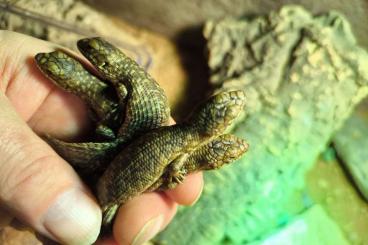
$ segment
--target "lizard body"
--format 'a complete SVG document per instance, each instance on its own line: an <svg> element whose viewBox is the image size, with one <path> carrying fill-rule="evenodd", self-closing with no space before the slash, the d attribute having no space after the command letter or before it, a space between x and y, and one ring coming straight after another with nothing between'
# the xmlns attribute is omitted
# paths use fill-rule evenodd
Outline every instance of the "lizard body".
<svg viewBox="0 0 368 245"><path fill-rule="evenodd" d="M48 77L59 87L80 97L93 111L96 115L96 120L102 120L106 118L108 122L112 123L110 118L111 112L116 110L117 104L114 100L114 91L104 82L95 76L91 75L82 65L80 62L60 50L49 53L40 53L35 56L36 62L39 67L47 77Z"/></svg>
<svg viewBox="0 0 368 245"><path fill-rule="evenodd" d="M126 102L125 119L118 132L118 137L125 139L129 139L138 132L143 132L167 124L170 116L170 108L165 94L163 90L153 78L143 69L139 67L137 63L128 57L117 48L100 38L87 38L78 41L77 45L82 54L89 60L105 79L114 84L118 91L122 87L126 87L128 100Z"/></svg>
<svg viewBox="0 0 368 245"><path fill-rule="evenodd" d="M118 207L143 192L170 189L181 183L186 175L201 170L217 169L239 158L248 148L247 143L243 140L225 132L228 127L243 109L245 101L244 91L223 92L213 96L197 107L185 122L166 127L170 112L166 96L155 80L133 61L112 45L100 38L87 38L79 41L78 46L83 55L94 65L102 79L98 78L85 70L77 60L60 51L36 55L36 61L40 69L60 87L81 97L96 113L96 117L92 118L97 124L96 135L102 135L106 137L93 137L87 142L74 143L61 141L48 136L47 140L58 153L73 165L80 174L94 175L93 179L89 182L97 197L103 211L103 228L110 228ZM111 90L115 92L115 96L111 96Z"/></svg>
<svg viewBox="0 0 368 245"><path fill-rule="evenodd" d="M172 188L182 181L189 172L197 171L195 163L187 160L200 160L199 157L207 153L210 144L210 149L215 150L217 155L219 155L225 164L229 159L233 159L242 155L248 146L244 141L233 136L233 138L226 136L222 137L241 144L230 144L233 151L220 150L223 148L214 147L219 140L212 142L213 139L223 134L226 129L238 115L243 108L245 96L242 91L232 91L218 94L212 97L203 104L198 107L186 122L170 126L164 126L150 131L139 138L122 150L112 162L99 180L97 187L98 197L104 213L103 225L109 225L116 209L116 204L120 205L147 190L151 190L164 187L168 188ZM195 151L203 146L208 146L202 151ZM216 168L214 165L212 168L209 162L208 169ZM159 186L157 182L161 177ZM188 157L195 153L191 158Z"/></svg>

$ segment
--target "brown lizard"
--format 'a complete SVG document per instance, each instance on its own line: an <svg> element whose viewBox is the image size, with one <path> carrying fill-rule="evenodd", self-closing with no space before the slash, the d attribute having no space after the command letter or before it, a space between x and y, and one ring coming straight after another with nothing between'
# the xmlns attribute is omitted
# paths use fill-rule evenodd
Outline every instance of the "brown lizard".
<svg viewBox="0 0 368 245"><path fill-rule="evenodd" d="M225 134L226 129L243 109L245 99L244 92L240 91L223 92L212 97L199 106L185 122L170 126L165 126L169 117L169 107L164 92L153 78L117 48L100 38L87 38L79 41L78 46L82 53L97 69L102 79L98 78L87 71L78 61L62 51L57 51L46 54L36 54L36 61L40 69L60 87L81 97L89 106L93 112L97 127L95 134L100 137L92 137L89 142L69 143L48 136L47 139L57 152L80 171L90 173L103 172L102 176L96 174L98 181L91 183L103 210L103 227L110 227L118 207L135 196L147 191L162 190L173 188L183 180L186 175L196 171L216 169L239 158L247 149L247 143L233 135Z"/></svg>
<svg viewBox="0 0 368 245"><path fill-rule="evenodd" d="M146 191L172 188L182 181L187 174L201 170L216 169L238 158L246 151L248 146L245 141L232 135L224 134L225 129L231 124L243 108L244 104L244 94L241 90L221 93L211 98L198 108L186 122L170 126L165 126L152 130L140 137L120 152L111 163L98 182L97 189L98 196L103 212L103 225L109 226L119 205Z"/></svg>
<svg viewBox="0 0 368 245"><path fill-rule="evenodd" d="M86 102L94 113L92 118L97 124L96 133L91 142L72 143L66 142L47 136L48 141L60 155L86 175L96 172L101 172L117 151L124 144L129 143L132 137L151 129L161 126L169 122L170 111L167 98L163 90L154 79L121 51L101 38L87 38L78 41L78 47L85 56L95 67L105 80L101 80L86 70L80 62L66 53L60 50L49 53L40 53L35 56L36 62L41 71L58 86L65 90L77 95ZM108 140L102 142L99 138Z"/></svg>

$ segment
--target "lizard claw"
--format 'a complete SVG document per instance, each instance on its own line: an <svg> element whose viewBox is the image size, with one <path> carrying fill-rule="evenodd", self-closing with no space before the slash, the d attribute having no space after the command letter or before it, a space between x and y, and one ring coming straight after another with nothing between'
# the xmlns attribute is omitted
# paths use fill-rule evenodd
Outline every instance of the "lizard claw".
<svg viewBox="0 0 368 245"><path fill-rule="evenodd" d="M179 171L169 177L168 180L167 185L166 183L167 188L172 189L176 187L179 184L183 183L184 180L186 175L186 171L182 171L184 170L180 171Z"/></svg>
<svg viewBox="0 0 368 245"><path fill-rule="evenodd" d="M176 172L171 176L170 180L172 180L169 182L174 182L178 184L181 184L184 180L186 175L186 171L184 170L180 170Z"/></svg>

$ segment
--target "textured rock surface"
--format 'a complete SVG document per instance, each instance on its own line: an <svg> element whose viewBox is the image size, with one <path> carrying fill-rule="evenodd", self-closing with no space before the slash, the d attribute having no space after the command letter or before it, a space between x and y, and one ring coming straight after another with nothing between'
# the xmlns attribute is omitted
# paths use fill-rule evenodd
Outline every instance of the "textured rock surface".
<svg viewBox="0 0 368 245"><path fill-rule="evenodd" d="M183 92L186 88L186 78L180 65L180 61L177 51L172 43L158 35L153 34L145 31L135 29L125 23L107 17L80 1L74 0L12 0L9 6L3 3L7 1L0 1L0 29L10 30L19 32L56 43L76 51L76 41L84 37L99 36L103 37L122 49L125 53L142 65L148 68L151 75L158 80L168 96L170 104L173 107L185 99ZM194 103L198 102L198 98Z"/></svg>
<svg viewBox="0 0 368 245"><path fill-rule="evenodd" d="M358 47L346 20L335 12L317 17L300 8L285 7L278 13L272 12L268 16L247 20L227 19L223 21L206 23L205 35L208 40L211 81L219 90L244 89L248 99L247 114L233 130L239 136L249 139L250 149L246 158L220 172L205 174L206 185L202 197L196 205L187 209L182 209L173 222L156 240L170 244L203 244L242 243L267 235L273 228L282 225L283 208L286 204L292 191L303 186L304 175L312 165L318 155L325 147L334 131L341 125L356 104L367 94L368 71L363 68L368 66L368 55L364 50ZM222 191L218 191L217 186L221 186Z"/></svg>
<svg viewBox="0 0 368 245"><path fill-rule="evenodd" d="M172 37L177 35L181 32L194 27L202 26L207 19L217 19L229 16L253 16L261 14L266 14L273 10L277 10L286 4L299 4L309 10L314 14L318 14L333 10L337 10L345 15L352 24L353 29L360 43L368 48L368 27L365 21L368 11L368 1L364 0L353 0L349 1L341 0L327 0L321 1L299 0L280 0L276 1L272 0L193 0L189 1L175 0L168 1L164 0L96 0L84 0L87 2L109 13L127 20L131 23L168 35ZM193 39L189 42L195 43L198 39Z"/></svg>

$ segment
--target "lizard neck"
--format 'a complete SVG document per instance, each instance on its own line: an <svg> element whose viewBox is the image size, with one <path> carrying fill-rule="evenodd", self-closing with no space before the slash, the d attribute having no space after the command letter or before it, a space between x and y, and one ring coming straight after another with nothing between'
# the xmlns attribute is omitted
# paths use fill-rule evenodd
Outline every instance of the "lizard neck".
<svg viewBox="0 0 368 245"><path fill-rule="evenodd" d="M205 135L202 133L195 127L189 124L184 123L182 124L176 125L172 125L174 133L178 135L182 140L182 146L190 151L190 150L195 148L200 144L207 141L212 138L212 135Z"/></svg>

